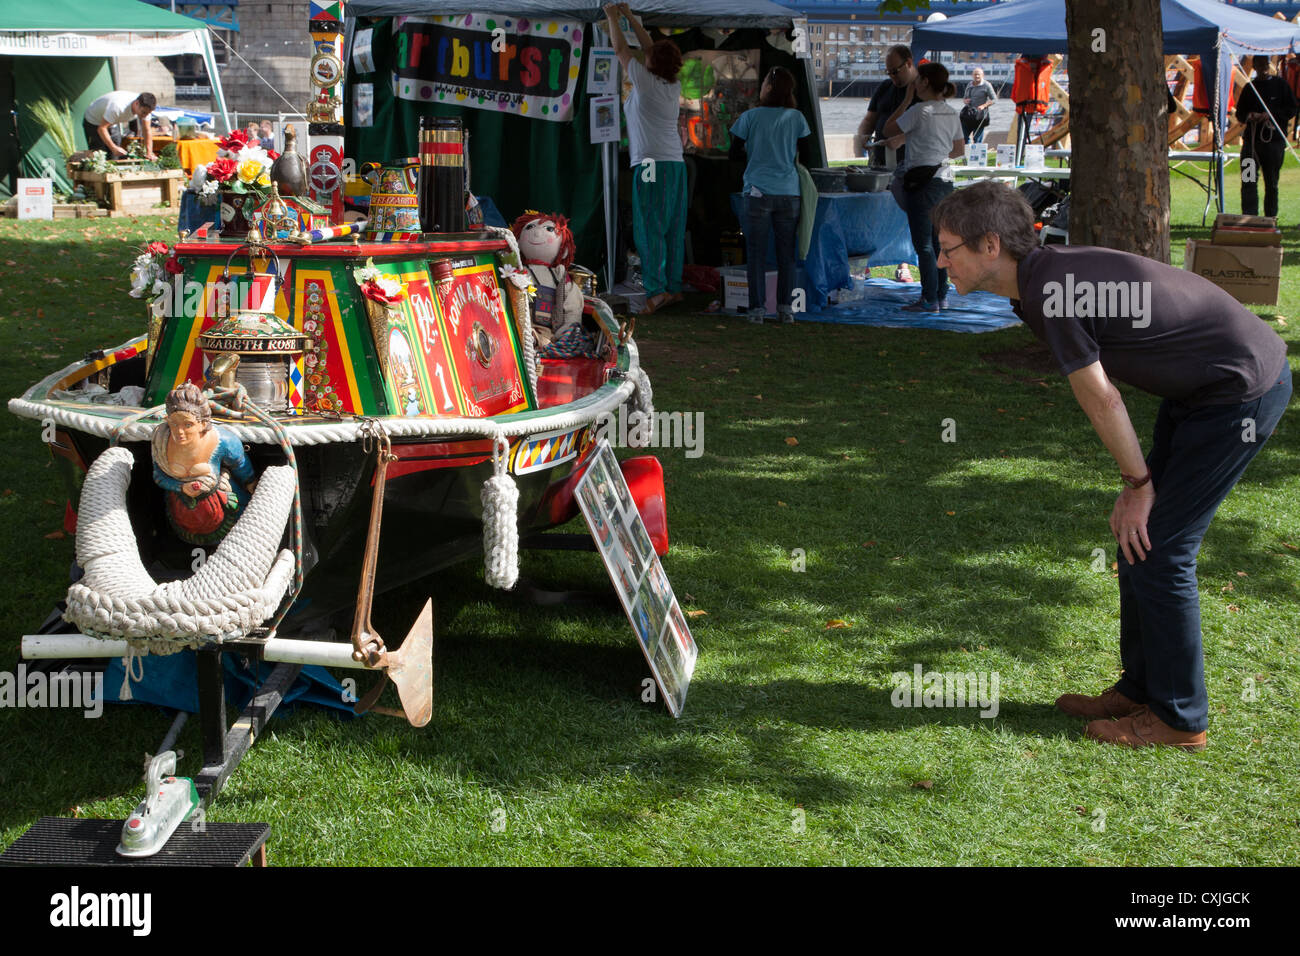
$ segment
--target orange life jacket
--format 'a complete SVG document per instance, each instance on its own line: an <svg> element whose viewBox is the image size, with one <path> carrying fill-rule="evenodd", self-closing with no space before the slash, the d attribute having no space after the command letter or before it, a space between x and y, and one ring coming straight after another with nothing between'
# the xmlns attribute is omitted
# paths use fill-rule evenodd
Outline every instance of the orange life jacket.
<svg viewBox="0 0 1300 956"><path fill-rule="evenodd" d="M1284 78L1292 92L1300 97L1300 57L1286 62L1283 69L1283 74Z"/></svg>
<svg viewBox="0 0 1300 956"><path fill-rule="evenodd" d="M1193 57L1189 61L1193 69L1193 112L1208 116L1212 113L1212 99L1211 92L1206 86L1203 76L1201 57ZM1235 84L1230 84L1228 94L1227 113L1231 114L1235 107Z"/></svg>
<svg viewBox="0 0 1300 956"><path fill-rule="evenodd" d="M1017 113L1045 114L1050 100L1050 78L1053 68L1053 62L1047 58L1031 59L1020 57L1015 63L1012 97Z"/></svg>

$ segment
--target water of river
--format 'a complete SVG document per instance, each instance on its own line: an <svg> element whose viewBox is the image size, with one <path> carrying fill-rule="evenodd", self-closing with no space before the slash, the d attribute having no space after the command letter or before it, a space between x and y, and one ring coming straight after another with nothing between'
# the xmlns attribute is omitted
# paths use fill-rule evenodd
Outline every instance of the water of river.
<svg viewBox="0 0 1300 956"><path fill-rule="evenodd" d="M820 105L825 135L853 134L867 110L869 99L836 97L821 99ZM1015 118L1014 105L1009 98L1000 98L991 108L990 126L986 132L986 140L989 132L1004 133L1011 128ZM953 109L959 111L964 104L960 97L947 101Z"/></svg>

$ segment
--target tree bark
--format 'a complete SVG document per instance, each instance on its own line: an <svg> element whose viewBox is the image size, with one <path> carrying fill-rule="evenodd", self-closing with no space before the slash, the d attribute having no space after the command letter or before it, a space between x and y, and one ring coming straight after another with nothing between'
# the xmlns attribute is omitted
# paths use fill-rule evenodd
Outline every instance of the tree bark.
<svg viewBox="0 0 1300 956"><path fill-rule="evenodd" d="M1167 151L1167 108L1160 0L1066 0L1071 137L1073 142L1069 242L1128 251L1163 262L1169 262L1169 177Z"/></svg>

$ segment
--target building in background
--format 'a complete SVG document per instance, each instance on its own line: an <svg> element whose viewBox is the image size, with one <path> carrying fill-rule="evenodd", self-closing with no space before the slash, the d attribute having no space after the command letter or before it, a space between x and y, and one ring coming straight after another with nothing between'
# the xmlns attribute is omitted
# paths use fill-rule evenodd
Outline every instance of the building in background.
<svg viewBox="0 0 1300 956"><path fill-rule="evenodd" d="M214 30L213 46L230 112L247 116L302 112L311 96L308 67L314 49L307 29L309 3L299 0L152 0L143 1L204 21ZM211 109L211 87L200 57L187 55L162 58L162 64L174 79L176 104L193 109Z"/></svg>
<svg viewBox="0 0 1300 956"><path fill-rule="evenodd" d="M810 51L821 96L868 97L887 76L884 61L888 48L896 44L910 44L913 27L935 13L952 16L993 6L999 0L932 0L927 9L882 14L879 3L850 0L797 0L786 3L808 17ZM1005 83L1009 91L1016 54L978 52L944 51L939 58L949 67L952 80L961 92L975 67L983 69L986 78L1000 90Z"/></svg>

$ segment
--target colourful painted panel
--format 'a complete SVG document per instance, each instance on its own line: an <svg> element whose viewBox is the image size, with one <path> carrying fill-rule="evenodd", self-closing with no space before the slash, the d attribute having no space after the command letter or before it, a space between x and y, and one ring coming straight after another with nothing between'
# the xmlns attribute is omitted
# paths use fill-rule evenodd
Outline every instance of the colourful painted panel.
<svg viewBox="0 0 1300 956"><path fill-rule="evenodd" d="M451 261L451 276L435 282L436 300L453 376L466 414L472 417L485 417L529 409L530 402L516 337L490 255L472 259Z"/></svg>
<svg viewBox="0 0 1300 956"><path fill-rule="evenodd" d="M515 449L512 472L517 476L554 467L578 457L582 444L580 440L588 429L584 427L572 430L562 430L521 437L513 444Z"/></svg>
<svg viewBox="0 0 1300 956"><path fill-rule="evenodd" d="M318 0L309 0L309 20L318 20L341 21L342 17L341 4L336 0L332 2L318 2Z"/></svg>
<svg viewBox="0 0 1300 956"><path fill-rule="evenodd" d="M324 413L381 414L385 411L377 400L372 366L372 351L364 325L364 309L352 302L353 290L345 287L344 304L340 305L338 281L352 282L329 268L306 269L301 266L295 270L294 295L294 313L297 327L309 336L302 362L304 407L309 411Z"/></svg>
<svg viewBox="0 0 1300 956"><path fill-rule="evenodd" d="M404 414L462 415L467 412L456 391L444 335L438 323L437 312L426 269L422 264L404 267L400 277L407 285L407 298L395 312L401 316L405 333L417 358L414 382L406 385L401 403L392 405ZM412 384L419 384L424 398L418 411L414 411ZM394 375L397 357L392 350L390 342L388 376L390 382Z"/></svg>

